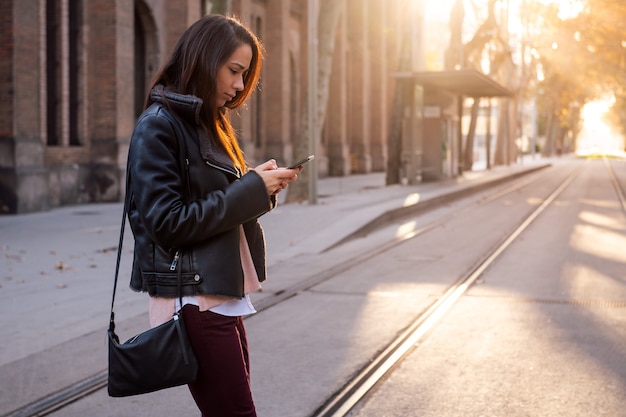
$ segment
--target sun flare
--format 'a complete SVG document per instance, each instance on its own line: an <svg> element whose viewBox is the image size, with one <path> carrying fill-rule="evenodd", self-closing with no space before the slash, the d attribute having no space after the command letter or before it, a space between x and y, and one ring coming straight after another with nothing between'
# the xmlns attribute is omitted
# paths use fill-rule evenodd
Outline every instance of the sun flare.
<svg viewBox="0 0 626 417"><path fill-rule="evenodd" d="M445 18L449 17L450 11L453 6L458 0L414 0L414 4L422 6L430 16L441 18ZM559 9L559 18L564 19L573 18L584 10L585 3L580 0L538 0L545 4L556 4ZM469 11L481 6L486 8L489 0L474 0L474 2L467 0L462 0L464 4L464 8ZM508 0L508 9L512 12L518 9L523 4L524 0Z"/></svg>
<svg viewBox="0 0 626 417"><path fill-rule="evenodd" d="M590 155L594 154L609 155L622 155L624 147L624 138L619 134L606 122L605 117L610 108L613 103L612 99L605 99L592 102L586 104L582 111L583 127L579 135L577 147L577 154L582 155Z"/></svg>

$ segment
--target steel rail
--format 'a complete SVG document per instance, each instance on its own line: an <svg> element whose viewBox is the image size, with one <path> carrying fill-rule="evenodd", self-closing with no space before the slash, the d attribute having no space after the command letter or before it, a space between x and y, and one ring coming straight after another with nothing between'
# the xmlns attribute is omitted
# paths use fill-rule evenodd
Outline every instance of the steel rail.
<svg viewBox="0 0 626 417"><path fill-rule="evenodd" d="M359 373L332 397L330 401L317 410L311 417L344 417L351 411L380 380L402 360L451 308L460 298L476 281L483 273L536 219L574 179L580 171L581 166L577 166L565 179L543 202L540 206L527 216L515 230L511 233L498 245L474 268L454 284L436 301L423 313L399 336L382 352L376 357Z"/></svg>
<svg viewBox="0 0 626 417"><path fill-rule="evenodd" d="M611 181L614 188L617 194L622 209L626 214L626 195L616 175L612 166L608 160L609 159L605 156L602 157L611 177Z"/></svg>
<svg viewBox="0 0 626 417"><path fill-rule="evenodd" d="M57 392L53 393L1 417L40 417L48 415L61 409L67 405L87 396L100 389L106 387L107 383L107 372L105 371L74 384L69 387Z"/></svg>

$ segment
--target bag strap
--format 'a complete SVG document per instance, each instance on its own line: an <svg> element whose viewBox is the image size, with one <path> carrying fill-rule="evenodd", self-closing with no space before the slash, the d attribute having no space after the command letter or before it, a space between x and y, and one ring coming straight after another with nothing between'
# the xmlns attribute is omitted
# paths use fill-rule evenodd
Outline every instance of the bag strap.
<svg viewBox="0 0 626 417"><path fill-rule="evenodd" d="M109 330L113 333L115 329L114 316L114 304L119 273L126 221L127 214L129 210L131 197L130 188L130 174L127 167L126 178L126 188L119 240L118 247L111 304ZM187 168L188 163L187 150L184 135L176 139L179 146L180 169L181 167L183 182L187 185L183 189L183 196L189 192L190 183ZM183 305L182 300L182 263L177 269L177 288L181 310ZM180 129L178 129L179 136L181 134ZM182 252L178 256L182 256Z"/></svg>
<svg viewBox="0 0 626 417"><path fill-rule="evenodd" d="M130 180L130 176L127 171L126 178L126 192L122 214L121 228L120 232L119 239L115 272L114 281L111 304L110 318L109 329L113 332L115 328L114 317L114 302L115 298L121 260L121 255L124 237L125 226L126 218L130 203L130 194L129 190Z"/></svg>
<svg viewBox="0 0 626 417"><path fill-rule="evenodd" d="M127 213L128 211L130 198L128 192L128 179L127 181L127 194L125 198L123 213L121 224L120 236L118 246L114 282L111 304L110 319L109 329L113 331L115 330L114 315L114 304L121 260L121 256L123 244L126 219ZM177 269L177 290L179 298L179 302L182 309L182 264ZM182 257L182 250L180 255Z"/></svg>

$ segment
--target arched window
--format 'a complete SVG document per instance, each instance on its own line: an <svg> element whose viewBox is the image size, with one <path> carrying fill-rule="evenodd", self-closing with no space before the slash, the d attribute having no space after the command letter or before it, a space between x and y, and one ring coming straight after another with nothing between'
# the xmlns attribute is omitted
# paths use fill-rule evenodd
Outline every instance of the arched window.
<svg viewBox="0 0 626 417"><path fill-rule="evenodd" d="M141 0L135 1L134 18L134 29L135 33L134 46L134 84L135 88L134 97L134 106L135 116L137 117L142 113L147 93L148 84L157 70L159 60L157 42L157 31L155 22L149 7Z"/></svg>

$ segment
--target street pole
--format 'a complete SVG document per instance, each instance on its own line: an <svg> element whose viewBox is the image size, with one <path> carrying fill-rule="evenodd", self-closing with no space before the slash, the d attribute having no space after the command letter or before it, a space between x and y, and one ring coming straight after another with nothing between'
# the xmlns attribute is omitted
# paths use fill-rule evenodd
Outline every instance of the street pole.
<svg viewBox="0 0 626 417"><path fill-rule="evenodd" d="M418 133L417 122L416 89L416 85L411 85L410 103L408 103L410 109L409 126L408 132L409 136L407 143L407 184L412 185L417 184L417 162L416 158ZM410 68L411 72L417 72L417 30L415 21L417 18L417 6L415 2L411 2L409 8L408 14L409 18L409 31L411 56L410 63Z"/></svg>
<svg viewBox="0 0 626 417"><path fill-rule="evenodd" d="M317 15L318 13L317 0L307 0L308 37L308 118L309 130L308 147L309 155L314 155L316 152L317 130L316 126L317 100L317 77L318 73L317 64L318 50L317 27ZM307 169L309 169L309 181L308 186L309 204L317 204L317 172L316 161L314 160Z"/></svg>

